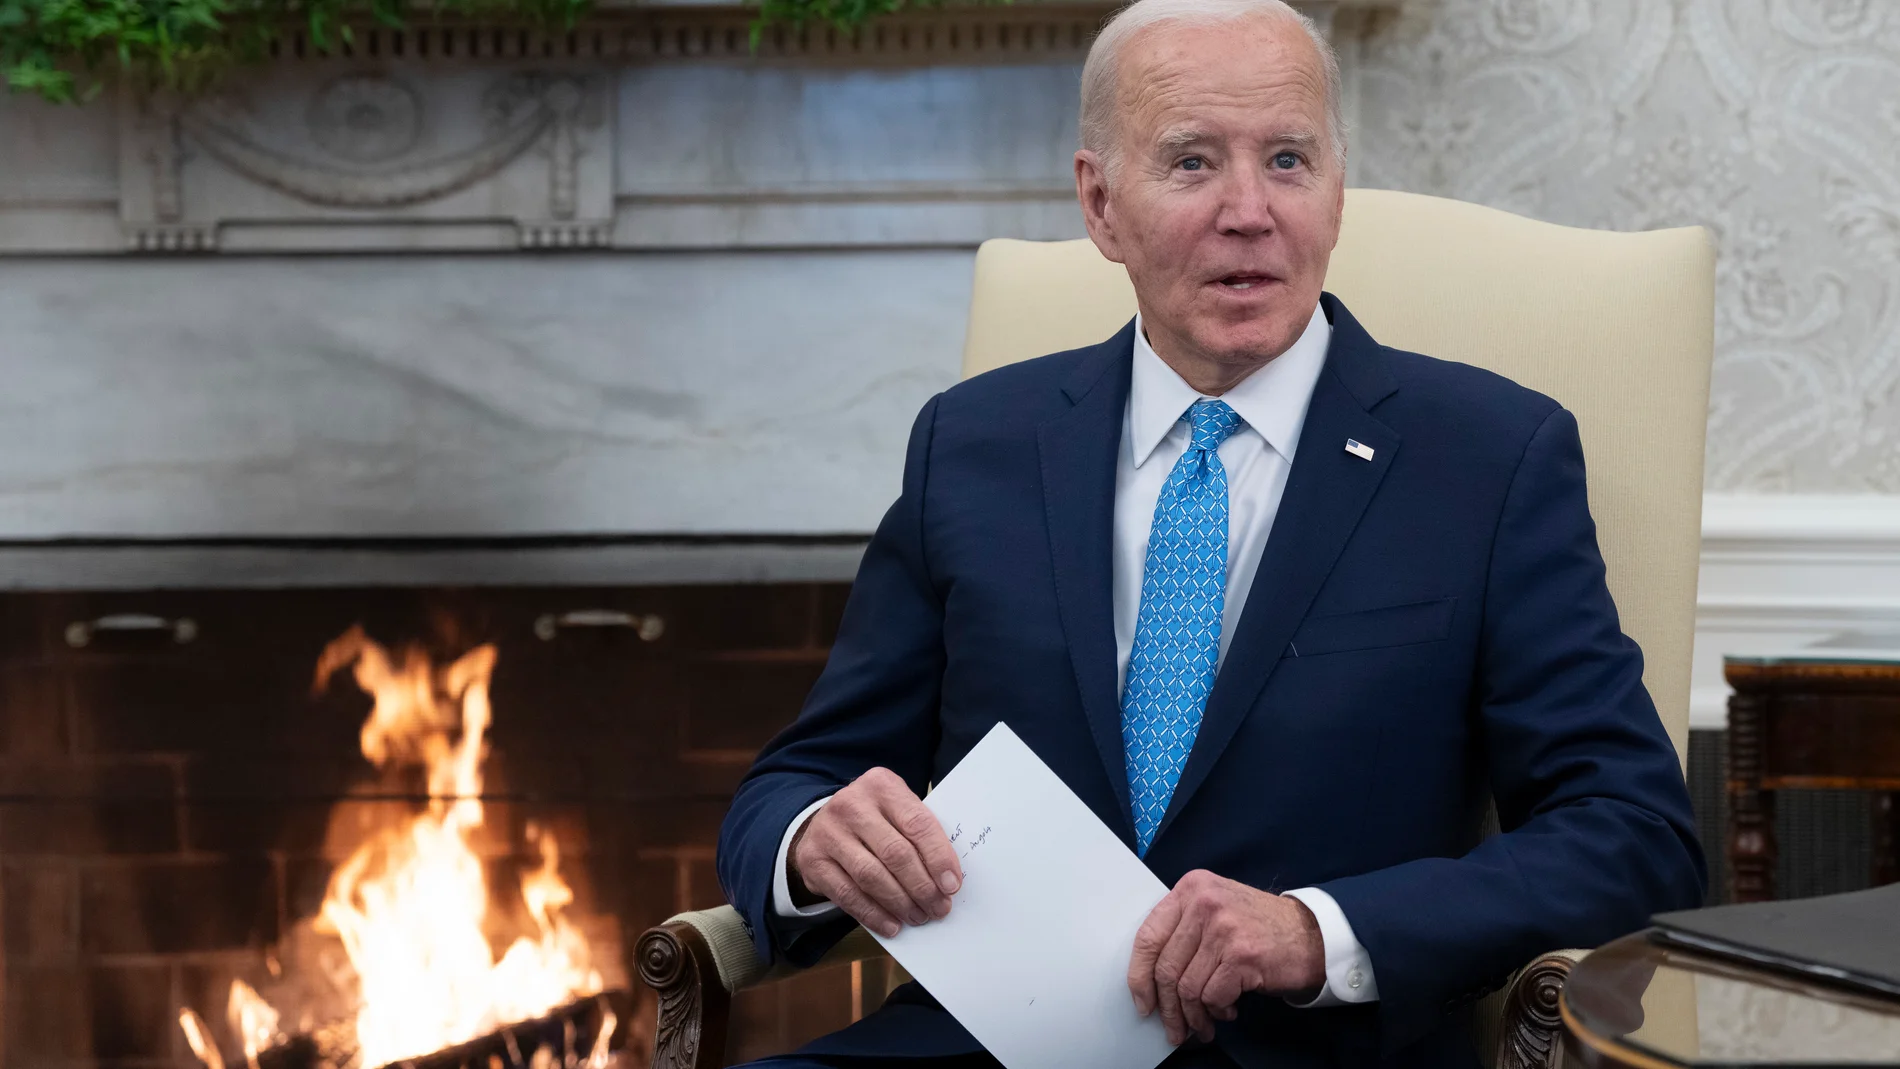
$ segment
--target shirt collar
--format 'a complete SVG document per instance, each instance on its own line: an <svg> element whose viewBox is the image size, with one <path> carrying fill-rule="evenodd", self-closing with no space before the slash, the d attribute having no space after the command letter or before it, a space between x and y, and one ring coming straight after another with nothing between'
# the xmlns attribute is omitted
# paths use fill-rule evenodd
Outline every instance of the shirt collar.
<svg viewBox="0 0 1900 1069"><path fill-rule="evenodd" d="M1310 400L1325 361L1332 328L1318 304L1304 331L1287 351L1260 367L1220 397L1282 457L1291 463ZM1203 397L1157 355L1147 340L1141 319L1137 314L1129 411L1129 444L1134 465L1140 468L1196 400Z"/></svg>

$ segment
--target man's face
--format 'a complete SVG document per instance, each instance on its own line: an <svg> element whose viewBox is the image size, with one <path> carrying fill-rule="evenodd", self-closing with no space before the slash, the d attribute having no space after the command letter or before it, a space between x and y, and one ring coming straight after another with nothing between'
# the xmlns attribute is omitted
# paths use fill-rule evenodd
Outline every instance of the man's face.
<svg viewBox="0 0 1900 1069"><path fill-rule="evenodd" d="M1345 184L1328 131L1324 78L1317 50L1297 24L1261 17L1210 25L1161 23L1126 43L1118 67L1118 167L1111 183L1097 154L1084 149L1076 158L1078 190L1091 236L1106 256L1127 266L1150 340L1164 357L1189 361L1239 377L1292 346L1312 315L1339 230Z"/></svg>

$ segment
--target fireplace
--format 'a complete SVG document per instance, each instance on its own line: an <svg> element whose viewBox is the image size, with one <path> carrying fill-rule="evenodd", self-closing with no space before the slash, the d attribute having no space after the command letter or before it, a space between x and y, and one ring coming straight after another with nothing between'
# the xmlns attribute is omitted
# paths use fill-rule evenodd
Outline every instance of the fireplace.
<svg viewBox="0 0 1900 1069"><path fill-rule="evenodd" d="M397 1064L559 1067L646 1063L655 1010L626 960L640 931L674 912L721 902L712 863L717 827L733 788L759 746L794 717L826 654L848 587L835 581L679 585L16 592L0 596L0 902L5 999L0 1009L0 1065L8 1069L187 1069L215 1057L229 1069L248 1064L243 1039L228 1018L234 980L263 995L278 1018L253 1046L261 1063L282 1068L323 1065L320 1032L335 1023L306 996L326 889L367 836L453 803L422 771L378 770L365 758L363 730L373 699L350 678L366 647L336 664L328 686L314 686L319 657L353 627L399 662L409 646L438 669L492 649L486 758L475 795L482 820L466 837L492 900L486 937L497 959L524 930L522 879L557 864L571 897L558 910L581 934L598 976L534 1020L484 1032L438 1058L408 1057ZM734 1007L733 1058L780 1051L850 1021L878 984L846 967L743 996ZM597 1057L593 1042L611 1017L612 1058ZM193 1029L217 1054L193 1054ZM333 1069L377 1069L345 1060Z"/></svg>

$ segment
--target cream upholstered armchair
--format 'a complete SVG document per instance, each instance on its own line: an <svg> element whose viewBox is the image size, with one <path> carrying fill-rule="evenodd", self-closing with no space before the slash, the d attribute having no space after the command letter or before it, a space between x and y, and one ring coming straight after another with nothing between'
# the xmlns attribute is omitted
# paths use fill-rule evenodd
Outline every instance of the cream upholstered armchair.
<svg viewBox="0 0 1900 1069"><path fill-rule="evenodd" d="M1380 190L1352 190L1327 283L1380 343L1487 367L1557 399L1578 417L1587 462L1591 505L1622 625L1645 651L1645 681L1679 754L1685 751L1707 397L1713 334L1713 251L1704 231L1694 228L1631 234L1565 228L1450 200ZM965 378L1014 361L1099 342L1119 329L1134 313L1134 294L1123 268L1102 258L1091 243L996 240L979 250L963 365ZM734 910L726 907L678 916L644 934L636 955L641 975L661 996L654 1065L680 1069L722 1066L729 994L777 975L758 961ZM1498 1069L1552 1065L1557 1060L1557 996L1576 952L1553 948L1475 1010L1481 1057ZM832 953L831 960L856 960L882 952L859 928Z"/></svg>

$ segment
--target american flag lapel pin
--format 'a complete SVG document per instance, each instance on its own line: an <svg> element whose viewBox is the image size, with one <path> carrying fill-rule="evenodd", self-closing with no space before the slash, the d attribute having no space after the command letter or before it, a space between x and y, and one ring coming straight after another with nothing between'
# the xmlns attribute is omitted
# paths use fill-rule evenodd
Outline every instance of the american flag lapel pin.
<svg viewBox="0 0 1900 1069"><path fill-rule="evenodd" d="M1363 460L1370 461L1374 458L1374 449L1355 440L1349 438L1345 444L1345 451Z"/></svg>

